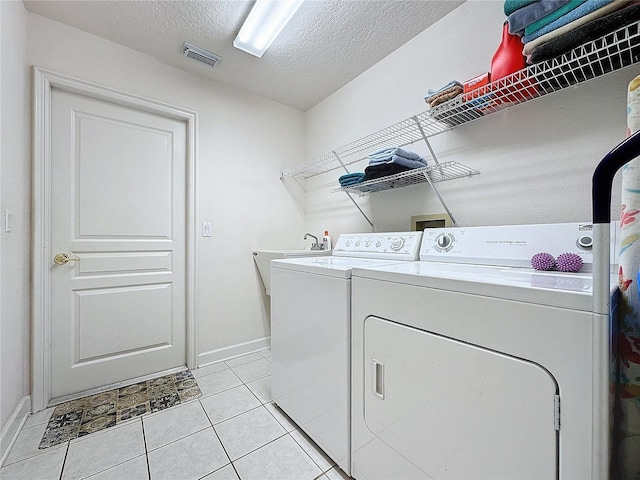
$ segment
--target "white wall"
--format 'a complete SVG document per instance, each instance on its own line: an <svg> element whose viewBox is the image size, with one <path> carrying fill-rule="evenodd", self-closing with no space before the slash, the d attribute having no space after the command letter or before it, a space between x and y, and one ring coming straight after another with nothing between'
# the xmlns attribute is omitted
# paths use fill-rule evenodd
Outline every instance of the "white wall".
<svg viewBox="0 0 640 480"><path fill-rule="evenodd" d="M640 66L636 65L576 88L570 88L496 114L432 138L432 144L440 162L454 160L480 171L480 175L435 184L460 225L480 225L582 221L591 219L590 198L592 173L599 160L626 136L626 93L628 82L640 72ZM470 0L309 111L307 115L307 158L311 158L427 110L423 97L429 88L436 89L454 79L462 82L490 70L491 59L501 40L502 24L505 19L502 9L503 2ZM336 170L311 181L307 199L306 229L310 231L330 230L333 237L342 232L370 231L370 227L343 193L329 193L337 184L337 177L343 172ZM379 231L409 230L411 216L444 211L426 183L399 190L382 192L357 200ZM613 198L613 219L619 215L619 182L617 178ZM427 156L428 152L423 141L408 147ZM350 171L364 171L364 162L352 166Z"/></svg>
<svg viewBox="0 0 640 480"><path fill-rule="evenodd" d="M213 223L213 238L198 237L196 265L197 277L197 351L203 361L211 358L211 353L229 346L261 339L270 335L268 314L269 304L253 261L252 248L292 248L302 246L303 216L276 174L282 167L303 159L304 125L302 112L215 82L186 73L132 50L28 12L28 38L27 63L165 103L196 111L199 119L197 174L197 235L202 221Z"/></svg>
<svg viewBox="0 0 640 480"><path fill-rule="evenodd" d="M22 2L2 1L0 5L0 23L1 78L0 107L1 165L0 208L2 223L1 234L0 327L0 430L4 433L8 421L22 397L29 395L29 338L30 292L29 288L30 214L30 155L29 140L30 126L28 80L25 62L26 15ZM4 221L5 208L13 211L13 231L5 234Z"/></svg>

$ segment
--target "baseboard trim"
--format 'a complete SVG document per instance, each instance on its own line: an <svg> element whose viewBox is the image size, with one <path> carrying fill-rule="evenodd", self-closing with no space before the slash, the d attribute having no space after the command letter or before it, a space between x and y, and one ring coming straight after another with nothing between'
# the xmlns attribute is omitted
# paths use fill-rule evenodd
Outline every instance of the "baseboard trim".
<svg viewBox="0 0 640 480"><path fill-rule="evenodd" d="M197 363L198 369L207 365L250 353L266 348L271 346L270 337L264 337L259 339L235 345L198 354L197 359Z"/></svg>
<svg viewBox="0 0 640 480"><path fill-rule="evenodd" d="M21 429L25 422L30 412L31 401L30 396L23 396L0 434L0 467L2 466Z"/></svg>

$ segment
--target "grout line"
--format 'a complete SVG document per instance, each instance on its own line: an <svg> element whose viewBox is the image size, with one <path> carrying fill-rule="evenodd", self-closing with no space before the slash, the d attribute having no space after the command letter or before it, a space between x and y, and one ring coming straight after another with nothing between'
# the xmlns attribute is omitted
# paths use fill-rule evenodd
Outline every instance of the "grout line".
<svg viewBox="0 0 640 480"><path fill-rule="evenodd" d="M208 419L212 426L211 427L215 434L227 457L238 478L240 478L240 477L228 453L226 448L218 434L218 433L213 426L213 424L208 414L204 408L201 403L201 405ZM214 472L210 472L208 475ZM221 468L225 467L223 466L224 467L219 467Z"/></svg>
<svg viewBox="0 0 640 480"><path fill-rule="evenodd" d="M189 434L157 447L150 450L148 451L150 452L154 452L167 446L185 439L196 434L201 432L209 428L212 428L211 424L210 426L201 428Z"/></svg>
<svg viewBox="0 0 640 480"><path fill-rule="evenodd" d="M289 433L290 437L291 436L295 443L299 445L304 452L321 471L321 476L322 475L333 468L333 465L330 465L326 471L318 464L305 449L291 434L291 433L295 431L299 433L307 442L313 449L322 451L315 443L311 438L307 439L305 433L298 429L296 429ZM316 452L321 456L323 455L319 452ZM334 461L330 459L327 463Z"/></svg>
<svg viewBox="0 0 640 480"><path fill-rule="evenodd" d="M69 440L68 442L67 440L67 445L64 458L63 461L62 466L59 477L59 480L62 480L62 478L65 466L66 466L66 462L69 450L70 444Z"/></svg>
<svg viewBox="0 0 640 480"><path fill-rule="evenodd" d="M151 479L150 467L149 462L148 449L146 440L146 436L143 419L141 417L141 423L143 438L143 442L144 446L146 463L147 469L148 478Z"/></svg>

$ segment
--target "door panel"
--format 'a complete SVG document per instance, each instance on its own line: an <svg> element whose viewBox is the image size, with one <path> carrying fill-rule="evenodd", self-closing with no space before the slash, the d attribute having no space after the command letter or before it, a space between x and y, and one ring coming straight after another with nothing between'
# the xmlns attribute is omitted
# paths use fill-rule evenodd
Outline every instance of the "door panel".
<svg viewBox="0 0 640 480"><path fill-rule="evenodd" d="M51 130L51 248L54 253L66 252L71 260L62 266L51 261L51 391L53 399L184 365L186 331L185 296L186 176L186 126L185 122L53 88Z"/></svg>
<svg viewBox="0 0 640 480"><path fill-rule="evenodd" d="M364 415L367 428L391 453L390 458L403 458L396 472L399 478L416 478L416 468L423 472L422 478L453 479L552 479L557 477L557 438L554 421L554 402L557 384L548 372L536 364L376 317L368 317L364 326Z"/></svg>

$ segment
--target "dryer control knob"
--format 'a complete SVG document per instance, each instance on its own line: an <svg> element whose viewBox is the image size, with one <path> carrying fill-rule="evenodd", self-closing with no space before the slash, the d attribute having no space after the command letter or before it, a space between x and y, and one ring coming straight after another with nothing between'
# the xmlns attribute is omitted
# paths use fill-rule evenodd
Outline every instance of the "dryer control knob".
<svg viewBox="0 0 640 480"><path fill-rule="evenodd" d="M453 248L454 241L454 237L450 234L440 234L435 240L435 249L440 252L447 252Z"/></svg>
<svg viewBox="0 0 640 480"><path fill-rule="evenodd" d="M393 239L392 238L390 246L392 250L397 251L401 249L404 245L405 241L403 237L397 237Z"/></svg>
<svg viewBox="0 0 640 480"><path fill-rule="evenodd" d="M587 235L582 235L584 236L579 237L577 241L578 248L587 249L589 250L592 249L593 243L593 239L591 236Z"/></svg>

